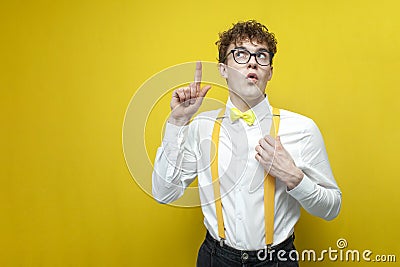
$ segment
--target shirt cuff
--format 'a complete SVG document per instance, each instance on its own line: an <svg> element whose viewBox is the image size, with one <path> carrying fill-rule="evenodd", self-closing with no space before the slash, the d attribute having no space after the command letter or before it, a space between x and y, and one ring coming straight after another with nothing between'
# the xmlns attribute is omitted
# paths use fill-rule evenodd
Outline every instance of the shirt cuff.
<svg viewBox="0 0 400 267"><path fill-rule="evenodd" d="M187 125L185 126L178 126L171 123L167 122L164 135L163 143L175 143L173 142L181 143L184 136L184 133L188 127Z"/></svg>
<svg viewBox="0 0 400 267"><path fill-rule="evenodd" d="M315 189L316 184L309 178L304 174L302 181L294 188L290 190L286 190L287 192L288 193L297 200L300 200L298 201L305 199L309 197Z"/></svg>

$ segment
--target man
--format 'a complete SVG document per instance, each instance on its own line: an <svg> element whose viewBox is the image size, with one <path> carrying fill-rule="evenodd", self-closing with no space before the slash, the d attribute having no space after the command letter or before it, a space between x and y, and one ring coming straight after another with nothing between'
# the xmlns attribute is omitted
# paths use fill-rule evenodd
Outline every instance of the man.
<svg viewBox="0 0 400 267"><path fill-rule="evenodd" d="M197 266L279 266L298 266L296 254L292 253L294 236L294 226L299 219L301 206L309 213L327 220L332 220L338 215L341 205L341 193L332 174L322 137L315 123L310 119L292 112L272 108L265 93L266 85L273 75L272 59L277 50L275 36L263 25L253 20L235 24L227 31L222 33L217 43L219 50L219 73L226 79L229 90L229 98L224 109L202 113L189 123L192 117L199 108L210 86L201 87L201 63L196 64L195 80L190 86L177 89L173 93L171 103L172 112L168 121L162 146L157 151L153 175L153 195L158 202L165 203L172 202L182 196L186 187L198 176L199 191L207 234L198 254Z"/></svg>

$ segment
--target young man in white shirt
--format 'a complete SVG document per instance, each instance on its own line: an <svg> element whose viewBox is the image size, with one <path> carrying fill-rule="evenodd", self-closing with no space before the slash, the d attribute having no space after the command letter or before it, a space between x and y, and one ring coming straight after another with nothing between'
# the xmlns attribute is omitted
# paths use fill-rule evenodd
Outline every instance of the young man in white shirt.
<svg viewBox="0 0 400 267"><path fill-rule="evenodd" d="M201 87L201 63L197 63L194 82L173 92L171 103L171 114L167 124L163 143L157 152L153 175L153 196L161 203L169 203L182 196L186 187L197 177L207 235L199 251L197 266L278 266L298 266L293 244L294 236L294 227L300 216L300 205L311 214L330 221L338 215L341 205L341 192L332 174L322 137L315 123L307 117L281 109L278 113L269 103L265 90L273 74L272 60L276 52L276 39L265 26L253 20L234 24L232 28L222 33L218 42L220 74L226 79L229 90L229 97L225 109L206 112L201 114L189 122L197 111L211 86ZM218 144L216 170L212 170L212 158L210 142L203 142L211 139ZM272 180L272 201L267 199L267 173ZM221 130L212 136L219 122ZM271 129L278 130L276 138ZM273 222L267 224L268 218ZM272 207L266 208L272 202Z"/></svg>

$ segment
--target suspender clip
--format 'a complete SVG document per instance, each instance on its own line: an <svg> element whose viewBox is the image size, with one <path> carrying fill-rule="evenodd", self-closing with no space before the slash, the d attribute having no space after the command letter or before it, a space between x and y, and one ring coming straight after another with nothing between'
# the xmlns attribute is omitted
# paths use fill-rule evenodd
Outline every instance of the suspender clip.
<svg viewBox="0 0 400 267"><path fill-rule="evenodd" d="M225 239L223 238L221 238L219 242L220 247L223 247L224 245Z"/></svg>

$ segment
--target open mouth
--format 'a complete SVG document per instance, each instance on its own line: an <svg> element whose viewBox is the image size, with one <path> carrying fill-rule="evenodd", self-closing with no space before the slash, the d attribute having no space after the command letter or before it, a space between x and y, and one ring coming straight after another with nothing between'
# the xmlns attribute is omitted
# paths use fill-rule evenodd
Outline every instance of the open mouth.
<svg viewBox="0 0 400 267"><path fill-rule="evenodd" d="M248 79L254 82L257 82L258 80L258 76L254 73L250 73L245 77Z"/></svg>

